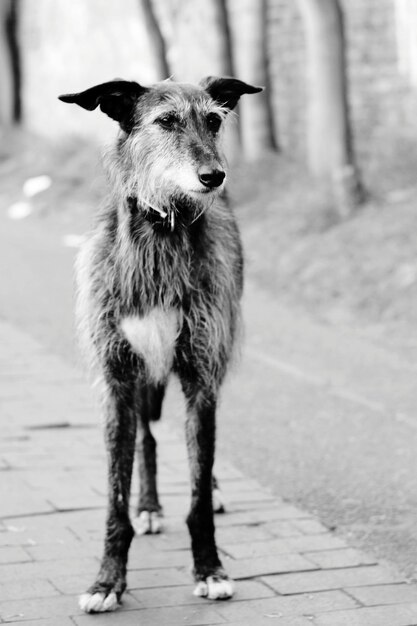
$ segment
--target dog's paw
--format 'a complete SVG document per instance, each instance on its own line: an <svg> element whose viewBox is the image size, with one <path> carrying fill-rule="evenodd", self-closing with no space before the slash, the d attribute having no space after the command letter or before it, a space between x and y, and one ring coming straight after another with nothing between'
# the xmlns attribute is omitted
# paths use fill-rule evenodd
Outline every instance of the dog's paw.
<svg viewBox="0 0 417 626"><path fill-rule="evenodd" d="M214 513L218 514L222 514L226 512L225 500L222 493L219 488L214 488L212 492L213 509Z"/></svg>
<svg viewBox="0 0 417 626"><path fill-rule="evenodd" d="M160 513L156 512L142 511L139 516L132 520L132 524L136 534L138 535L155 534L159 534L162 530L162 517Z"/></svg>
<svg viewBox="0 0 417 626"><path fill-rule="evenodd" d="M203 581L199 581L192 594L199 597L205 597L212 600L228 599L232 597L234 593L234 582L230 578L213 575L214 576L209 576Z"/></svg>
<svg viewBox="0 0 417 626"><path fill-rule="evenodd" d="M116 593L114 591L110 591L110 593L100 592L89 593L87 592L81 595L79 599L79 605L80 609L87 613L93 613L108 612L116 610L118 608L119 604Z"/></svg>

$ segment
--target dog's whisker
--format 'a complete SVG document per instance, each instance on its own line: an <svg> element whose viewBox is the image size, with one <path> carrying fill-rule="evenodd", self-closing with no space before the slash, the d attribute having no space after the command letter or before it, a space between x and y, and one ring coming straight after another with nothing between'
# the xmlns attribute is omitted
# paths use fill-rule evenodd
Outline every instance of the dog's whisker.
<svg viewBox="0 0 417 626"><path fill-rule="evenodd" d="M202 209L197 215L191 222L192 225L194 223L204 214L208 207L206 206L207 207L203 207Z"/></svg>

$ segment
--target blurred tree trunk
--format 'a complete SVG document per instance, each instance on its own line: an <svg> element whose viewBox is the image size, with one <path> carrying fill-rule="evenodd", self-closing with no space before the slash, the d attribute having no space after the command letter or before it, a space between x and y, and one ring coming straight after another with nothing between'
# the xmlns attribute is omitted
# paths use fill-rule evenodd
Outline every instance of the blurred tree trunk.
<svg viewBox="0 0 417 626"><path fill-rule="evenodd" d="M226 8L226 0L154 0L154 8L166 43L168 63L175 80L197 83L205 76L212 75L222 76L234 74L234 70L228 16ZM235 161L241 153L241 147L239 135L239 126L236 119L231 118L226 126L225 141L225 151L229 161Z"/></svg>
<svg viewBox="0 0 417 626"><path fill-rule="evenodd" d="M142 7L151 46L158 77L161 80L168 78L171 74L168 62L166 45L155 11L153 0L141 0Z"/></svg>
<svg viewBox="0 0 417 626"><path fill-rule="evenodd" d="M9 27L12 8L12 0L0 0L0 126L9 126L14 122L15 116L15 99L14 76L12 55L9 40Z"/></svg>
<svg viewBox="0 0 417 626"><path fill-rule="evenodd" d="M239 105L241 125L241 135L245 157L249 160L256 160L270 150L276 149L270 100L266 26L266 15L267 5L266 0L229 0L228 4L232 34L234 67L236 76L250 84L264 86L266 91L253 97L242 98Z"/></svg>
<svg viewBox="0 0 417 626"><path fill-rule="evenodd" d="M165 42L169 67L175 72L175 79L181 81L198 82L203 76L229 74L233 71L233 65L231 57L231 47L226 8L226 0L152 0L155 15Z"/></svg>
<svg viewBox="0 0 417 626"><path fill-rule="evenodd" d="M321 179L332 187L341 216L348 216L364 200L364 193L355 161L352 140L352 134L348 108L344 23L343 14L339 0L298 0L306 31L307 54L308 90L307 104L308 110L307 143L309 168L313 175Z"/></svg>
<svg viewBox="0 0 417 626"><path fill-rule="evenodd" d="M232 76L234 72L234 62L232 46L231 32L229 24L229 20L226 2L226 0L213 0L216 11L216 17L219 29L222 34L221 37L222 48L220 53L224 70L223 75Z"/></svg>

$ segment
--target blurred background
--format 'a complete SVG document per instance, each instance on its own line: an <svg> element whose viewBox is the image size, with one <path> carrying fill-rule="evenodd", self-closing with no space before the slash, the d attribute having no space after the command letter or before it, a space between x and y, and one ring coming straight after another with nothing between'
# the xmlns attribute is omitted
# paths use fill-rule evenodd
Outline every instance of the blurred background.
<svg viewBox="0 0 417 626"><path fill-rule="evenodd" d="M343 346L347 335L384 351L409 372L414 372L417 354L417 241L417 4L413 0L126 0L0 0L0 316L24 328L50 349L72 361L76 360L72 324L72 257L107 189L98 154L116 135L115 123L104 116L61 104L58 94L78 91L117 77L147 84L169 77L179 81L196 82L206 75L230 75L266 88L260 97L242 98L236 119L231 119L226 142L230 166L230 195L240 223L246 252L248 281L289 312L319 327L332 328ZM256 447L256 426L250 426L240 448L249 452L241 462L279 492L316 512L332 526L342 525L360 541L369 543L413 574L417 560L415 464L412 446L416 435L402 432L394 457L408 459L394 471L387 460L394 423L385 432L384 446L363 464L368 448L358 447L352 452L357 473L334 471L345 442L337 437L343 434L351 443L362 436L359 424L353 434L335 430L326 440L326 454L312 451L310 438L291 425L285 433L288 448L286 468L276 460L276 443L284 433L275 430L269 448ZM311 472L316 474L320 490L310 488ZM372 490L374 510L364 505ZM378 471L385 462L384 484ZM401 497L396 509L391 503L394 496ZM374 523L381 523L376 535Z"/></svg>

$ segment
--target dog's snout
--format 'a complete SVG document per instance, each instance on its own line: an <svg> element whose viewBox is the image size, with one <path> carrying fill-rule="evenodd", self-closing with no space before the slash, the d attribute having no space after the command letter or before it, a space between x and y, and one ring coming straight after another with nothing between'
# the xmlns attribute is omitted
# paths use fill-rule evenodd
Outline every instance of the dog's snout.
<svg viewBox="0 0 417 626"><path fill-rule="evenodd" d="M201 183L205 186L209 188L215 188L220 186L223 182L226 176L225 172L219 169L214 168L207 166L201 166L198 172L198 176Z"/></svg>

